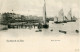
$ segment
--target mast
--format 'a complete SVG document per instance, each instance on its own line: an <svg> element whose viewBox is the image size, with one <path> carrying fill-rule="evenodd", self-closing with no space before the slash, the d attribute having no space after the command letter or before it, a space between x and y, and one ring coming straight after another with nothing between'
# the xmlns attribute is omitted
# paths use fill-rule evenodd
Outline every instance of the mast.
<svg viewBox="0 0 80 52"><path fill-rule="evenodd" d="M44 4L43 9L44 15L43 20L45 25L46 23L46 16L47 18L46 14L47 16L46 11L46 1L44 0Z"/></svg>

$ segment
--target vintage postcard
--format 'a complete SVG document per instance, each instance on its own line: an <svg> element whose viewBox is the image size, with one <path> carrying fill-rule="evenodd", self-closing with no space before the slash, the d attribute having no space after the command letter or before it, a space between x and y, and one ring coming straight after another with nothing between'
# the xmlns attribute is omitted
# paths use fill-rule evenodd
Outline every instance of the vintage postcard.
<svg viewBox="0 0 80 52"><path fill-rule="evenodd" d="M79 22L80 18L80 0L0 0L0 52L80 52L80 37L79 32L80 30L79 31L80 24L79 26L80 20Z"/></svg>

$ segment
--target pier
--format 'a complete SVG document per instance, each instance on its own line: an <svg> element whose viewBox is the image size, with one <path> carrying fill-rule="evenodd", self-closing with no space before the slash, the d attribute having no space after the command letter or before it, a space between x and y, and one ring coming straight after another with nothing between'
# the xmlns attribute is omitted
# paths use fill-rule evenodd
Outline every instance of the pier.
<svg viewBox="0 0 80 52"><path fill-rule="evenodd" d="M8 28L33 28L38 27L38 24L22 24L10 23L9 25L8 23Z"/></svg>

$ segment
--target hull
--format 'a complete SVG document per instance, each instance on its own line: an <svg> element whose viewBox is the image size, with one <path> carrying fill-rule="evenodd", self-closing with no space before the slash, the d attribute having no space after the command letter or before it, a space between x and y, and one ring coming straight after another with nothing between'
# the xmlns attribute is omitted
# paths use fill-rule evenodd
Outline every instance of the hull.
<svg viewBox="0 0 80 52"><path fill-rule="evenodd" d="M63 23L72 22L76 22L76 20L68 20L70 21L66 21L58 22L59 21L53 22L57 24Z"/></svg>
<svg viewBox="0 0 80 52"><path fill-rule="evenodd" d="M45 29L49 28L49 25L45 24L44 23L43 28L47 28Z"/></svg>
<svg viewBox="0 0 80 52"><path fill-rule="evenodd" d="M39 26L38 24L38 29L40 29L45 28L45 29L49 28L49 25L45 24L42 25L41 23Z"/></svg>
<svg viewBox="0 0 80 52"><path fill-rule="evenodd" d="M63 23L67 23L67 21L63 21L61 22L55 21L57 22L53 22L57 24Z"/></svg>
<svg viewBox="0 0 80 52"><path fill-rule="evenodd" d="M69 20L71 21L66 21L69 22L76 22L76 20Z"/></svg>

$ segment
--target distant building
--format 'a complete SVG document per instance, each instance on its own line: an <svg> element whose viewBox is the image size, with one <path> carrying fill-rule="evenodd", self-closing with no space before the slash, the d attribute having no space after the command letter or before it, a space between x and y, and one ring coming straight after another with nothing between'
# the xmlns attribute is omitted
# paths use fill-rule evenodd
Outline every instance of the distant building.
<svg viewBox="0 0 80 52"><path fill-rule="evenodd" d="M2 22L2 14L0 12L0 25Z"/></svg>

